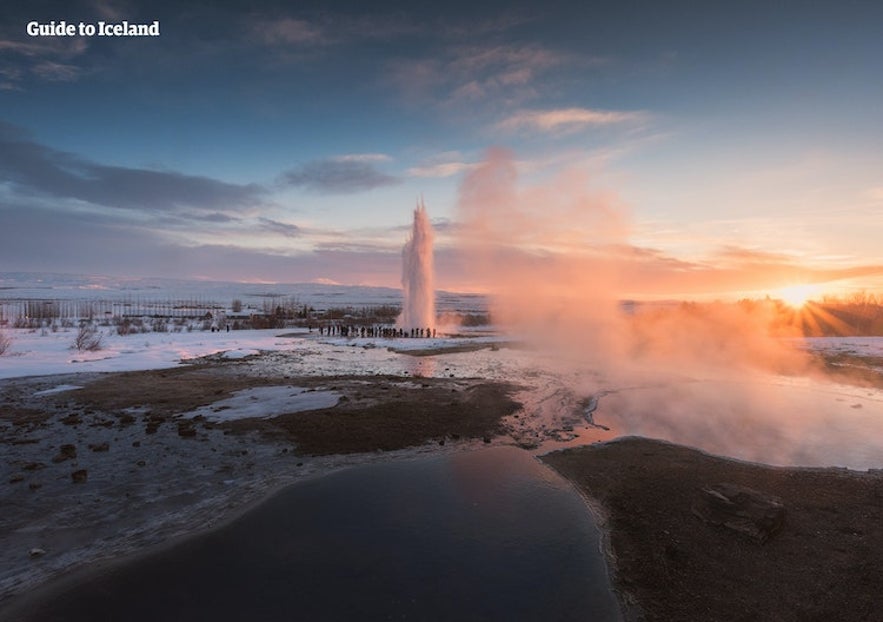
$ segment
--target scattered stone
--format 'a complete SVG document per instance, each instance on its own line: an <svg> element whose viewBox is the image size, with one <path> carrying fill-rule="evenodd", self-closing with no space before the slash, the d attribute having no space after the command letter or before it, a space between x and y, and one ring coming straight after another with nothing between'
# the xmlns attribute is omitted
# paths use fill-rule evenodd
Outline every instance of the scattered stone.
<svg viewBox="0 0 883 622"><path fill-rule="evenodd" d="M29 489L33 491L37 490L42 487L42 483L36 482L33 482L29 483Z"/></svg>
<svg viewBox="0 0 883 622"><path fill-rule="evenodd" d="M87 469L80 469L71 473L72 482L76 483L81 483L86 482L87 478Z"/></svg>
<svg viewBox="0 0 883 622"><path fill-rule="evenodd" d="M105 442L98 444L89 444L88 446L91 451L96 452L105 452L109 451L109 442Z"/></svg>
<svg viewBox="0 0 883 622"><path fill-rule="evenodd" d="M71 444L65 444L60 447L59 453L51 460L55 463L59 463L65 461L69 459L73 459L77 457L77 451L75 446Z"/></svg>
<svg viewBox="0 0 883 622"><path fill-rule="evenodd" d="M146 461L142 460L138 460L136 464L140 467L144 467L146 465Z"/></svg>
<svg viewBox="0 0 883 622"><path fill-rule="evenodd" d="M132 447L136 447L136 448L141 446L141 441L135 441L132 443Z"/></svg>
<svg viewBox="0 0 883 622"><path fill-rule="evenodd" d="M22 468L27 471L35 471L40 469L45 468L46 464L39 462L32 462L24 465Z"/></svg>
<svg viewBox="0 0 883 622"><path fill-rule="evenodd" d="M722 483L703 488L700 496L693 504L691 508L692 513L705 522L714 525L719 525L751 538L759 543L763 543L780 530L784 521L785 509L780 499L749 488L727 483Z"/></svg>
<svg viewBox="0 0 883 622"><path fill-rule="evenodd" d="M159 420L149 420L145 428L145 434L155 434L159 427L162 422Z"/></svg>
<svg viewBox="0 0 883 622"><path fill-rule="evenodd" d="M29 549L28 554L30 558L35 558L40 557L46 554L46 552L44 549L37 547Z"/></svg>
<svg viewBox="0 0 883 622"><path fill-rule="evenodd" d="M187 421L182 421L178 423L177 428L178 436L188 438L195 437L197 433L196 429L191 422Z"/></svg>
<svg viewBox="0 0 883 622"><path fill-rule="evenodd" d="M77 425L83 422L79 415L75 413L72 413L65 417L60 420L62 424L69 425Z"/></svg>

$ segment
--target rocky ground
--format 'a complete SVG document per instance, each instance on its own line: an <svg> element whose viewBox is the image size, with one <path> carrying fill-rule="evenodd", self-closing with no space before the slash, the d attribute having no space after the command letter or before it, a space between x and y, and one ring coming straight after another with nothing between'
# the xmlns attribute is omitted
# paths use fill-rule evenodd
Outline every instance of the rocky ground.
<svg viewBox="0 0 883 622"><path fill-rule="evenodd" d="M616 410L610 391L574 387L573 377L520 367L487 345L397 353L379 347L309 343L294 350L234 358L216 354L166 370L32 377L0 381L0 605L11 596L79 565L140 550L220 524L280 486L351 464L506 442L537 452L615 438L627 413ZM714 457L675 445L637 438L550 454L544 460L578 485L605 522L617 588L635 620L872 620L880 612L875 597L883 583L879 521L883 506L881 475L842 470L772 468ZM721 484L755 490L762 501L781 502L784 512L764 542L712 521L698 504L728 487ZM883 387L878 359L839 354L819 356L819 374L863 387ZM254 393L263 410L258 417L231 418L233 400L250 400L248 391L291 390L292 403L313 396L334 400L330 405L301 408L270 407Z"/></svg>
<svg viewBox="0 0 883 622"><path fill-rule="evenodd" d="M4 381L0 387L0 475L2 479L0 535L0 601L70 568L104 557L115 556L215 525L278 486L349 464L422 451L436 451L489 442L505 431L503 421L519 407L509 396L515 386L467 378L416 378L404 376L297 376L269 373L259 357L233 361L211 357L177 368L153 371L35 377ZM218 421L210 415L224 413L224 403L237 393L263 387L291 387L304 396L313 392L334 396L336 405L302 412L267 412L268 417Z"/></svg>
<svg viewBox="0 0 883 622"><path fill-rule="evenodd" d="M628 438L609 443L567 450L545 456L543 460L573 482L585 494L608 535L606 545L616 587L630 619L652 621L725 621L748 620L807 621L868 621L881 619L880 587L883 582L883 471L860 472L838 469L777 468L714 457L692 449L648 439ZM728 490L749 490L742 501L719 494ZM716 517L707 511L709 499L724 513Z"/></svg>

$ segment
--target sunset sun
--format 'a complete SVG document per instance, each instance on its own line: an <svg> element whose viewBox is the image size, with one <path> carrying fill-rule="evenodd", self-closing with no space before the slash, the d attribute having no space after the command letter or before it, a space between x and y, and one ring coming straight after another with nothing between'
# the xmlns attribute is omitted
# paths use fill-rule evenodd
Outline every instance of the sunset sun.
<svg viewBox="0 0 883 622"><path fill-rule="evenodd" d="M776 292L776 296L781 299L787 304L792 307L797 308L803 307L806 303L819 293L819 289L817 285L809 284L800 284L781 288Z"/></svg>

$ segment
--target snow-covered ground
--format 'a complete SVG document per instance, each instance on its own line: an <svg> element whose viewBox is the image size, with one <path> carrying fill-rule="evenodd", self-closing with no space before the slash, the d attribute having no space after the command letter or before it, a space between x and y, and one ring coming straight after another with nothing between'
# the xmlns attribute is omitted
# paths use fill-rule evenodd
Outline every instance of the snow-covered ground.
<svg viewBox="0 0 883 622"><path fill-rule="evenodd" d="M10 347L0 359L0 379L29 376L89 372L133 371L173 367L186 360L217 354L226 359L239 359L264 352L283 351L296 353L305 349L319 349L327 354L326 359L341 363L341 359L332 355L342 352L375 361L384 369L383 361L402 361L401 357L390 353L389 348L402 351L442 349L496 343L502 340L497 336L380 339L366 338L322 337L305 329L246 330L226 332L196 331L189 332L141 333L122 336L107 327L102 334L102 349L93 352L73 350L72 345L77 332L73 328L56 332L25 329L8 329L3 332L11 341ZM349 371L350 364L323 373L364 373L356 360L356 370ZM391 368L389 373L400 373L404 365L400 362ZM377 350L374 356L365 356L369 350ZM317 362L317 368L328 367ZM311 374L317 370L304 370Z"/></svg>
<svg viewBox="0 0 883 622"><path fill-rule="evenodd" d="M71 346L77 334L75 329L61 329L57 332L23 329L8 329L3 332L12 341L7 351L0 359L0 378L85 372L130 371L173 367L185 360L225 352L229 358L260 351L290 349L293 343L292 338L278 338L279 330L249 330L225 332L195 331L191 332L143 333L120 336L107 327L102 334L102 348L96 351L78 351Z"/></svg>

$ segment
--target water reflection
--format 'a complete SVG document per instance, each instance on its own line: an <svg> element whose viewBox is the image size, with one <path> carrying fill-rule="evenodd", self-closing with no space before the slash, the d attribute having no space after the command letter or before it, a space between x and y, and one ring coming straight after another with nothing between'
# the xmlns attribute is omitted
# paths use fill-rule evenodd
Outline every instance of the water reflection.
<svg viewBox="0 0 883 622"><path fill-rule="evenodd" d="M434 376L438 368L438 364L434 357L430 356L408 356L404 366L407 374L413 377L421 377L428 378Z"/></svg>
<svg viewBox="0 0 883 622"><path fill-rule="evenodd" d="M422 620L619 620L599 546L599 535L582 500L566 482L541 465L527 453L507 446L463 454L438 455L413 461L354 468L290 487L227 527L138 562L33 597L13 615L20 620L166 619L265 620L415 619Z"/></svg>

